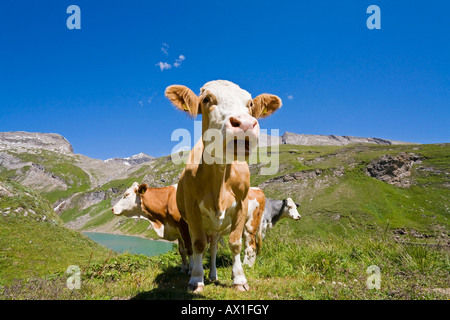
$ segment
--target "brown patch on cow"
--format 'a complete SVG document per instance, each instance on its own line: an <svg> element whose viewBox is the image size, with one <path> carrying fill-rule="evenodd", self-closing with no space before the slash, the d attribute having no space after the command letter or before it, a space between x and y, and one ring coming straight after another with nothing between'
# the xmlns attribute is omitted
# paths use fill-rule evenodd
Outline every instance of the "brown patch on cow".
<svg viewBox="0 0 450 320"><path fill-rule="evenodd" d="M261 232L260 225L265 207L265 196L262 190L253 188L250 188L249 191L248 196L251 201L255 199L259 202L259 207L254 210L251 223L251 230L248 230L250 235L250 246L258 253L260 252L262 245L262 236Z"/></svg>
<svg viewBox="0 0 450 320"><path fill-rule="evenodd" d="M138 192L140 196L142 210L147 214L147 218L153 223L156 224L158 229L166 223L179 230L181 236L189 255L192 255L192 247L187 223L182 218L177 206L176 199L176 189L174 186L170 186L159 188L149 188L147 184L141 184L138 189Z"/></svg>

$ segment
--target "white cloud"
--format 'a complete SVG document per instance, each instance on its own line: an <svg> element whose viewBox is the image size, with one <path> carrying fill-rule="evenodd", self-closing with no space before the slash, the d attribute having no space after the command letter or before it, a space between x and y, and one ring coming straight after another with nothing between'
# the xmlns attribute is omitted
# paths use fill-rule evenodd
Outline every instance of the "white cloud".
<svg viewBox="0 0 450 320"><path fill-rule="evenodd" d="M162 52L166 55L168 55L168 51L169 45L168 45L165 43L163 43L161 49Z"/></svg>
<svg viewBox="0 0 450 320"><path fill-rule="evenodd" d="M143 105L143 101L139 101L139 104L142 108Z"/></svg>
<svg viewBox="0 0 450 320"><path fill-rule="evenodd" d="M158 66L159 66L161 70L162 71L167 70L172 68L172 65L167 63L168 62L161 62L161 61L155 65Z"/></svg>
<svg viewBox="0 0 450 320"><path fill-rule="evenodd" d="M178 67L180 66L182 61L186 59L184 55L180 55L178 59L176 59L173 65L174 67Z"/></svg>
<svg viewBox="0 0 450 320"><path fill-rule="evenodd" d="M294 98L294 96L292 95L287 95L287 99L289 100L293 100Z"/></svg>
<svg viewBox="0 0 450 320"><path fill-rule="evenodd" d="M174 64L168 64L170 63L160 61L160 62L156 64L160 69L161 71L168 70L172 68L172 66L177 68L180 67L181 63L187 58L182 54L178 56L178 58L172 63ZM161 50L166 56L170 55L168 53L169 45L165 43L163 43L161 49Z"/></svg>

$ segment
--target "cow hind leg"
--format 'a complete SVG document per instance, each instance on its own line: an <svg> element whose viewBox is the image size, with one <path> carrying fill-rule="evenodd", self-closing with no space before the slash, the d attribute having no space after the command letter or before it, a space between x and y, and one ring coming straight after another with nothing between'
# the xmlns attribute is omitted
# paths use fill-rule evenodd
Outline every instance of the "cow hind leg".
<svg viewBox="0 0 450 320"><path fill-rule="evenodd" d="M181 219L178 227L180 236L179 241L179 243L180 249L182 245L183 246L184 252L184 257L183 259L183 255L180 250L180 254L182 255L182 260L183 264L182 269L184 271L188 271L188 274L191 274L193 266L193 253L191 240L189 232L188 224L184 221L186 220ZM186 254L188 257L188 261L186 261Z"/></svg>
<svg viewBox="0 0 450 320"><path fill-rule="evenodd" d="M242 246L241 237L242 237L243 223L242 225L238 224L230 234L229 240L229 244L232 255L232 269L233 287L238 291L245 291L249 290L249 286L247 282L241 262L240 254Z"/></svg>
<svg viewBox="0 0 450 320"><path fill-rule="evenodd" d="M249 231L245 229L243 234L244 246L244 257L243 264L248 266L251 267L254 265L256 258L256 252L255 235L253 234Z"/></svg>
<svg viewBox="0 0 450 320"><path fill-rule="evenodd" d="M189 264L187 260L187 251L181 238L179 238L178 241L178 245L179 251L182 261L181 269L180 271L181 273L185 273L188 272L189 268Z"/></svg>

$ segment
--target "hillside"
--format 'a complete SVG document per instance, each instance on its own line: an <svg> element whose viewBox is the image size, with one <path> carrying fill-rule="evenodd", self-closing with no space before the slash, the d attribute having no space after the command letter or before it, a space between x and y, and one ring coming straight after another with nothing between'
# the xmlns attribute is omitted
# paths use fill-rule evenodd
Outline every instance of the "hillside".
<svg viewBox="0 0 450 320"><path fill-rule="evenodd" d="M449 258L450 178L450 144L421 145L378 143L357 143L338 145L292 145L281 143L278 151L274 147L260 147L272 156L279 152L279 170L273 175L260 175L263 164L257 163L250 166L252 186L260 186L268 197L280 199L290 197L299 203L300 221L283 220L268 233L254 269L247 269L251 286L256 289L243 297L250 299L295 299L299 297L317 299L392 298L416 299L442 298L440 291L448 287ZM157 187L176 183L183 166L173 164L170 157L151 158L141 163L124 163L133 157L104 161L53 149L27 147L0 149L0 187L1 249L1 280L6 283L14 278L48 275L64 271L71 262L74 250L88 277L86 288L73 297L84 298L102 298L114 296L121 298L193 298L183 290L186 279L178 274L179 257L174 251L155 258L123 255L92 264L88 261L92 252L94 258L105 259L106 252L75 231L99 231L157 237L146 221L114 216L109 209L135 180ZM370 264L378 264L389 277L384 280L384 291L377 293L364 290L365 269ZM230 253L227 247L219 249L219 277L229 284ZM204 293L207 298L240 298L227 288L208 286ZM118 278L123 284L123 290L113 285ZM133 273L123 272L133 266ZM37 262L42 268L33 269Z"/></svg>
<svg viewBox="0 0 450 320"><path fill-rule="evenodd" d="M0 181L0 285L19 279L27 279L44 276L65 270L69 265L84 265L93 255L95 260L107 257L108 251L80 233L67 229L59 217L54 212L49 202L31 189L23 187L17 183L9 181Z"/></svg>
<svg viewBox="0 0 450 320"><path fill-rule="evenodd" d="M401 236L408 234L426 234L422 238L432 241L435 234L448 235L448 196L449 144L428 145L396 144L390 140L348 137L343 141L344 137L316 136L286 133L280 138L279 153L279 171L270 176L260 175L261 164L251 164L251 184L262 188L268 197L281 198L289 196L301 204L300 213L304 216L302 227L311 224L311 232L337 230L349 225L362 230L388 224L391 231ZM142 154L126 158L115 158L104 161L68 152L72 147L64 138L53 134L40 136L29 134L32 138L25 139L26 133L3 134L3 145L9 142L9 147L0 152L0 177L12 179L37 191L52 203L54 209L68 227L72 229L144 235L156 237L146 221L138 221L115 216L110 213L111 206L118 200L125 189L135 181L147 183L151 186L159 187L176 183L183 166L172 164L170 156L155 158ZM385 173L371 176L369 169L383 157L397 157L402 153L413 154L416 160L406 164L392 177ZM285 142L299 142L307 136L311 145L289 145ZM338 145L321 145L325 138L342 142ZM21 137L16 142L12 137ZM351 144L343 142L360 142Z"/></svg>

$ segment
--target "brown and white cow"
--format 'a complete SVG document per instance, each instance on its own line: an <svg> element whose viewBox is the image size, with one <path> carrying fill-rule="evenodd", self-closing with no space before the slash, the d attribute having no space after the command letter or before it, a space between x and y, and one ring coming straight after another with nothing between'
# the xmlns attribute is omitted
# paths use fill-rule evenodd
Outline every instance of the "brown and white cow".
<svg viewBox="0 0 450 320"><path fill-rule="evenodd" d="M281 107L281 99L275 95L263 94L253 99L249 93L230 81L217 80L206 83L201 89L200 97L193 93L189 88L179 85L168 86L165 95L177 108L194 116L202 113L202 137L191 151L185 168L180 177L176 196L178 208L183 218L188 222L194 254L194 263L188 288L197 292L202 291L204 286L203 253L209 237L211 237L211 246L217 248L217 242L221 234L230 231L229 244L232 254L232 275L234 287L241 292L249 289L241 262L240 255L242 245L241 240L248 210L248 194L250 182L250 173L247 161L250 154L256 147L259 136L259 126L257 118L268 116ZM213 144L217 145L218 139L223 150L209 147ZM212 280L218 276L210 273Z"/></svg>
<svg viewBox="0 0 450 320"><path fill-rule="evenodd" d="M112 212L117 215L122 215L130 217L137 217L149 220L159 237L171 241L178 240L180 254L182 258L182 270L185 271L189 270L189 265L185 255L189 255L189 262L192 262L192 248L187 223L182 219L177 207L176 200L176 185L159 188L149 188L147 184L141 184L134 182L132 186L126 190L122 198L112 207Z"/></svg>

